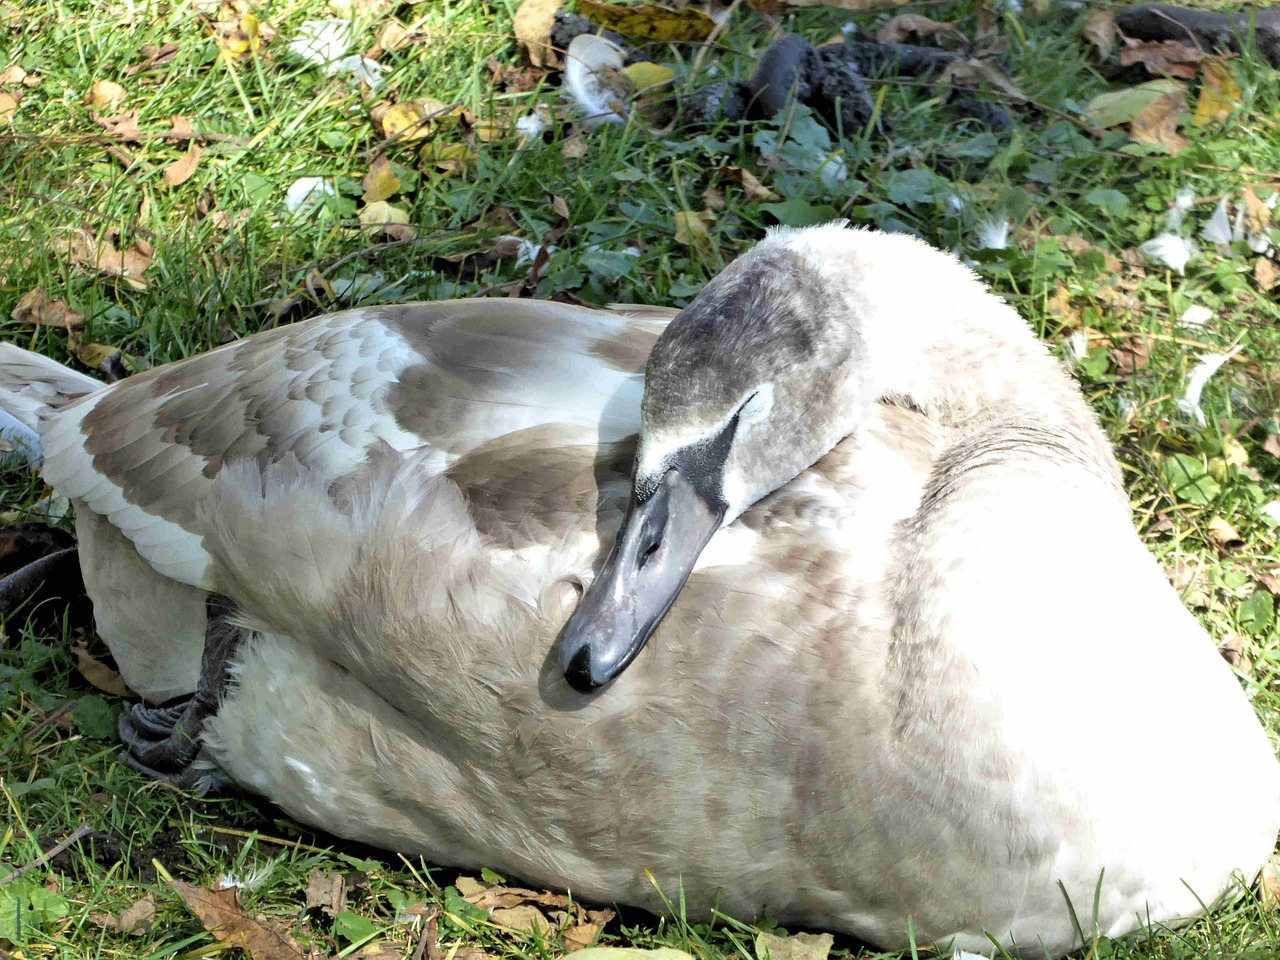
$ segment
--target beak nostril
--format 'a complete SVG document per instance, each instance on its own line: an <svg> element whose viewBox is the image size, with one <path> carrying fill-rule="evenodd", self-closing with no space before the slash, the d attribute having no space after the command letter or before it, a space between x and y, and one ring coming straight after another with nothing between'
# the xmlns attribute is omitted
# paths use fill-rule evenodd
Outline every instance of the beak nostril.
<svg viewBox="0 0 1280 960"><path fill-rule="evenodd" d="M591 677L591 648L584 644L573 656L564 672L565 679L573 689L581 693L589 693L601 686Z"/></svg>

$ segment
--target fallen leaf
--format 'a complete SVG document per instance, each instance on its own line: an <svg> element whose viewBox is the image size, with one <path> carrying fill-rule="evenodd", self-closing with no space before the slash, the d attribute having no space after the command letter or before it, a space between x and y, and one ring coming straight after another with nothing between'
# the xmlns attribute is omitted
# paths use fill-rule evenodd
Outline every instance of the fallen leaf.
<svg viewBox="0 0 1280 960"><path fill-rule="evenodd" d="M64 302L52 300L42 287L36 287L21 298L10 313L11 318L20 323L59 327L66 329L82 326L85 321L84 316L73 310Z"/></svg>
<svg viewBox="0 0 1280 960"><path fill-rule="evenodd" d="M969 45L967 38L956 27L953 23L936 21L922 15L910 14L901 14L894 17L876 33L876 41L883 44L893 44L905 42L909 37L917 37L935 40L941 46L965 47Z"/></svg>
<svg viewBox="0 0 1280 960"><path fill-rule="evenodd" d="M363 201L367 204L388 199L400 191L400 182L398 177L392 169L389 161L383 154L373 160L368 171L362 180L363 194Z"/></svg>
<svg viewBox="0 0 1280 960"><path fill-rule="evenodd" d="M513 907L494 909L490 915L490 919L500 926L521 932L534 932L545 935L553 929L552 925L542 912L532 905L525 904Z"/></svg>
<svg viewBox="0 0 1280 960"><path fill-rule="evenodd" d="M791 936L782 937L762 932L756 936L756 952L759 960L826 960L835 940L831 934L812 934L802 933Z"/></svg>
<svg viewBox="0 0 1280 960"><path fill-rule="evenodd" d="M90 111L90 117L93 122L104 129L108 134L126 141L134 141L142 139L138 125L138 112L136 109L115 117L104 118Z"/></svg>
<svg viewBox="0 0 1280 960"><path fill-rule="evenodd" d="M837 9L859 12L897 8L912 2L912 0L768 0L762 4L759 0L749 0L749 4L754 8L761 6L768 6L773 2L779 2L784 7L807 7L822 6Z"/></svg>
<svg viewBox="0 0 1280 960"><path fill-rule="evenodd" d="M108 382L115 382L127 376L129 371L124 365L122 352L110 346L84 341L79 330L73 329L68 332L68 351L87 368L101 372Z"/></svg>
<svg viewBox="0 0 1280 960"><path fill-rule="evenodd" d="M189 139L195 133L193 125L189 117L181 115L171 115L170 121L171 125L171 129L175 140Z"/></svg>
<svg viewBox="0 0 1280 960"><path fill-rule="evenodd" d="M132 76L142 71L165 65L173 60L180 48L177 43L167 43L159 47L149 44L142 47L139 52L145 59L140 63L124 68L123 73L127 76Z"/></svg>
<svg viewBox="0 0 1280 960"><path fill-rule="evenodd" d="M1222 548L1228 550L1238 549L1244 542L1237 530L1227 521L1221 517L1216 515L1210 518L1207 527L1207 534L1210 541Z"/></svg>
<svg viewBox="0 0 1280 960"><path fill-rule="evenodd" d="M705 40L715 28L715 21L700 9L693 7L674 9L655 4L625 5L589 0L578 0L578 10L593 21L628 37L659 42L699 42Z"/></svg>
<svg viewBox="0 0 1280 960"><path fill-rule="evenodd" d="M4 91L0 91L0 121L7 122L11 122L18 105L18 99L14 94Z"/></svg>
<svg viewBox="0 0 1280 960"><path fill-rule="evenodd" d="M93 83L83 102L99 111L114 111L126 100L127 93L124 87L118 83L104 80Z"/></svg>
<svg viewBox="0 0 1280 960"><path fill-rule="evenodd" d="M1018 102L1028 101L1026 95L991 61L977 58L956 59L947 65L938 78L938 83L943 86L958 84L965 87L987 86Z"/></svg>
<svg viewBox="0 0 1280 960"><path fill-rule="evenodd" d="M1080 313L1072 306L1070 293L1066 286L1060 282L1056 285L1054 293L1045 300L1045 312L1056 320L1058 324L1064 328L1073 329L1079 328L1083 323Z"/></svg>
<svg viewBox="0 0 1280 960"><path fill-rule="evenodd" d="M337 17L349 20L360 18L370 20L380 17L398 4L398 0L328 0L329 9Z"/></svg>
<svg viewBox="0 0 1280 960"><path fill-rule="evenodd" d="M59 243L57 248L76 262L109 276L118 277L135 289L146 289L145 271L150 267L150 256L144 253L135 245L122 251L117 249L108 238L97 239L88 230L80 228Z"/></svg>
<svg viewBox="0 0 1280 960"><path fill-rule="evenodd" d="M172 881L169 885L180 895L188 908L201 922L205 929L219 941L241 948L254 960L299 960L304 956L296 941L283 930L270 929L248 915L239 903L235 889L215 890L179 881Z"/></svg>
<svg viewBox="0 0 1280 960"><path fill-rule="evenodd" d="M90 919L99 926L116 933L137 936L147 934L153 925L156 912L156 903L154 894L149 893L115 916L96 911L90 913Z"/></svg>
<svg viewBox="0 0 1280 960"><path fill-rule="evenodd" d="M1280 855L1273 853L1262 868L1259 879L1259 884L1261 899L1265 904L1273 905L1280 902Z"/></svg>
<svg viewBox="0 0 1280 960"><path fill-rule="evenodd" d="M359 210L358 217L361 223L370 226L376 226L380 232L395 240L405 240L413 238L415 232L409 224L409 215L407 211L393 206L385 200L379 200Z"/></svg>
<svg viewBox="0 0 1280 960"><path fill-rule="evenodd" d="M575 952L590 947L595 941L606 924L617 916L613 910L606 909L597 911L588 910L583 912L584 916L568 926L561 934L561 939L568 952Z"/></svg>
<svg viewBox="0 0 1280 960"><path fill-rule="evenodd" d="M459 173L471 165L475 158L474 152L464 143L444 143L434 141L424 144L419 155L420 169L431 170L446 177Z"/></svg>
<svg viewBox="0 0 1280 960"><path fill-rule="evenodd" d="M1201 67L1202 84L1193 116L1193 123L1198 126L1225 121L1239 104L1242 93L1232 72L1221 58L1206 58Z"/></svg>
<svg viewBox="0 0 1280 960"><path fill-rule="evenodd" d="M21 84L27 76L27 72L23 68L16 64L12 64L0 72L0 86L8 85L12 86Z"/></svg>
<svg viewBox="0 0 1280 960"><path fill-rule="evenodd" d="M1174 157L1187 145L1188 140L1177 132L1178 121L1187 111L1187 104L1184 92L1180 89L1175 92L1166 93L1154 100L1130 122L1130 136L1134 141L1164 145Z"/></svg>
<svg viewBox="0 0 1280 960"><path fill-rule="evenodd" d="M1111 12L1104 8L1095 8L1090 12L1082 31L1083 37L1091 43L1097 51L1100 59L1108 60L1114 52L1119 31Z"/></svg>
<svg viewBox="0 0 1280 960"><path fill-rule="evenodd" d="M1119 274L1123 266L1120 260L1106 250L1092 243L1077 235L1059 235L1055 238L1058 242L1060 247L1078 257L1087 252L1093 252L1099 254L1103 260L1104 269L1110 274Z"/></svg>
<svg viewBox="0 0 1280 960"><path fill-rule="evenodd" d="M1108 354L1112 363L1121 375L1132 376L1147 366L1150 356L1151 341L1148 337L1134 336L1128 338L1111 349Z"/></svg>
<svg viewBox="0 0 1280 960"><path fill-rule="evenodd" d="M384 25L373 48L368 51L367 56L375 60L379 59L385 52L399 49L409 42L410 33L399 21L392 19Z"/></svg>
<svg viewBox="0 0 1280 960"><path fill-rule="evenodd" d="M459 105L450 106L432 97L398 103L388 109L381 121L384 134L388 139L394 138L402 142L411 142L424 139L439 125L457 122L464 109Z"/></svg>
<svg viewBox="0 0 1280 960"><path fill-rule="evenodd" d="M1175 77L1192 80L1199 72L1198 65L1206 56L1202 51L1174 40L1158 41L1141 41L1125 38L1119 59L1120 64L1125 67L1141 64L1150 75Z"/></svg>
<svg viewBox="0 0 1280 960"><path fill-rule="evenodd" d="M517 10L513 19L514 33L517 41L534 67L543 68L559 68L562 62L557 52L551 45L550 36L555 23L555 14L563 6L564 0L525 0Z"/></svg>
<svg viewBox="0 0 1280 960"><path fill-rule="evenodd" d="M163 170L162 177L165 184L170 187L176 187L190 179L194 174L202 153L199 143L191 143L186 153L180 158L168 164Z"/></svg>
<svg viewBox="0 0 1280 960"><path fill-rule="evenodd" d="M71 650L77 661L77 667L82 676L94 687L104 692L118 696L126 696L130 692L120 674L92 656L84 643L72 644Z"/></svg>
<svg viewBox="0 0 1280 960"><path fill-rule="evenodd" d="M716 219L714 213L707 210L701 211L680 211L675 214L675 238L677 242L691 249L703 263L714 263L715 253L708 232L709 227L714 224Z"/></svg>
<svg viewBox="0 0 1280 960"><path fill-rule="evenodd" d="M1163 79L1149 82L1121 90L1100 94L1087 103L1083 112L1096 127L1109 128L1128 123L1165 95L1184 92L1185 87L1176 80Z"/></svg>
<svg viewBox="0 0 1280 960"><path fill-rule="evenodd" d="M621 74L629 80L637 93L644 91L651 87L669 84L675 76L674 71L669 67L646 61L640 61L622 68Z"/></svg>
<svg viewBox="0 0 1280 960"><path fill-rule="evenodd" d="M588 147L582 138L575 134L562 141L562 155L564 159L576 159L585 156Z"/></svg>
<svg viewBox="0 0 1280 960"><path fill-rule="evenodd" d="M1246 187L1243 196L1245 212L1245 220L1244 227L1247 234L1254 234L1266 230L1270 224L1272 212L1270 207L1258 197L1253 187Z"/></svg>
<svg viewBox="0 0 1280 960"><path fill-rule="evenodd" d="M306 910L317 909L331 918L346 909L347 892L345 879L340 875L329 873L316 869L309 874L305 896L305 906Z"/></svg>
<svg viewBox="0 0 1280 960"><path fill-rule="evenodd" d="M764 185L754 174L744 168L731 165L727 165L719 168L718 172L726 178L740 184L748 200L754 202L779 202L781 198L775 193Z"/></svg>
<svg viewBox="0 0 1280 960"><path fill-rule="evenodd" d="M1246 641L1241 635L1229 631L1218 646L1218 650L1223 659L1234 667L1239 667L1244 659L1243 654Z"/></svg>
<svg viewBox="0 0 1280 960"><path fill-rule="evenodd" d="M1255 279L1260 289L1269 291L1280 279L1280 272L1274 262L1264 257L1260 257L1255 262Z"/></svg>

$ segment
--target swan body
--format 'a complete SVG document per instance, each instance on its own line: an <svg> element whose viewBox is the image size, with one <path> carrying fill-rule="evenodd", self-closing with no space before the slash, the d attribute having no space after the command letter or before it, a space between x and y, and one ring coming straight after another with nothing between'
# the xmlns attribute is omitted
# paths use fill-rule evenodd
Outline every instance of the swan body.
<svg viewBox="0 0 1280 960"><path fill-rule="evenodd" d="M343 836L455 865L487 866L576 894L657 909L682 890L692 915L720 910L843 931L896 950L915 940L990 954L991 939L1022 957L1062 956L1086 939L1194 917L1248 883L1274 847L1280 820L1280 773L1272 747L1229 669L1135 535L1111 450L1075 386L1017 316L954 260L913 239L833 226L772 233L677 316L650 309L614 313L523 301L480 300L359 309L281 328L105 388L9 346L0 350L0 405L41 436L46 480L75 503L84 572L99 626L131 688L156 701L196 690L209 593L230 597L251 633L230 664L233 681L203 731L200 760L306 821Z"/></svg>

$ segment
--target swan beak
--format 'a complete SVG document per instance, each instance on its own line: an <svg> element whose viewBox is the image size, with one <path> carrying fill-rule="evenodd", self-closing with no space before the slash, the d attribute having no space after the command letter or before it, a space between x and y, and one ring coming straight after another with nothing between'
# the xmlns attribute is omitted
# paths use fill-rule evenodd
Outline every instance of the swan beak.
<svg viewBox="0 0 1280 960"><path fill-rule="evenodd" d="M557 639L557 660L569 685L579 692L587 693L615 679L634 660L673 604L703 550L720 525L726 512L723 505L709 501L678 468L668 471L658 488L642 503L633 496L613 549L598 577L585 592L579 605L564 625Z"/></svg>

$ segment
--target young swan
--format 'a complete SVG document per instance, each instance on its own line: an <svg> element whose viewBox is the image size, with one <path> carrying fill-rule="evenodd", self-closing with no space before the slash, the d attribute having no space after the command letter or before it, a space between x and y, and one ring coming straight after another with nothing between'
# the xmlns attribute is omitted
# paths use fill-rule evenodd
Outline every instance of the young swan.
<svg viewBox="0 0 1280 960"><path fill-rule="evenodd" d="M642 408L642 431L629 510L607 562L558 636L557 659L572 687L585 693L613 680L631 663L665 616L711 537L763 496L785 485L857 429L871 404L882 398L918 409L939 423L957 428L953 450L980 463L994 456L1070 461L1086 468L1125 505L1111 449L1077 388L1017 314L956 260L909 237L847 228L839 223L802 231L778 230L715 278L665 330L648 359Z"/></svg>

